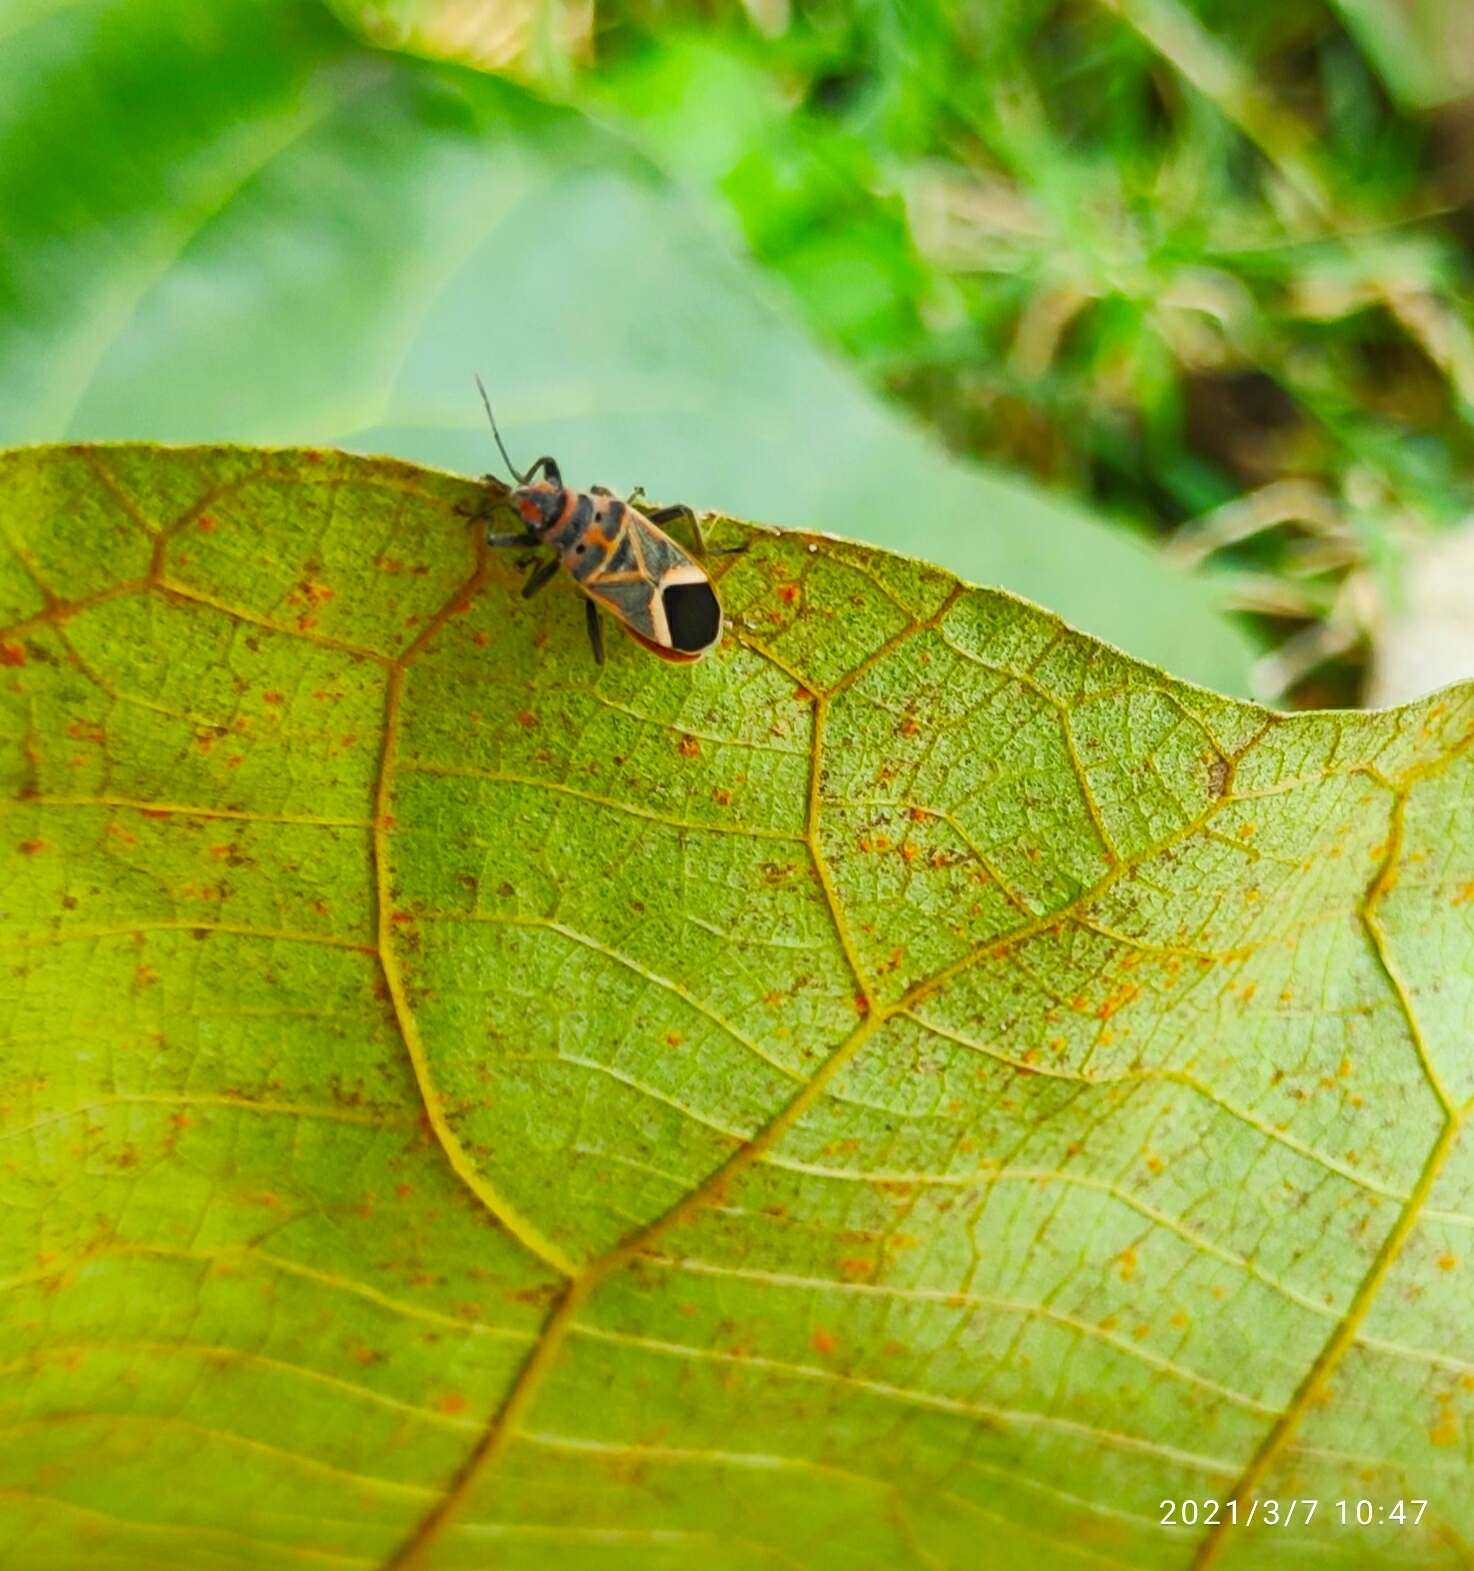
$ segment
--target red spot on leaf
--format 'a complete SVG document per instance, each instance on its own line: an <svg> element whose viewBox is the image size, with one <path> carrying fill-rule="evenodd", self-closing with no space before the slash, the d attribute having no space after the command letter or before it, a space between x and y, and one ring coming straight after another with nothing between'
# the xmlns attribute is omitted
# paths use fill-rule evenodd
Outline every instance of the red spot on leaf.
<svg viewBox="0 0 1474 1571"><path fill-rule="evenodd" d="M18 848L23 855L36 855L48 846L48 842L42 839L27 839L18 843Z"/></svg>
<svg viewBox="0 0 1474 1571"><path fill-rule="evenodd" d="M27 655L24 646L17 642L6 641L0 644L0 665L14 667L25 665L27 661Z"/></svg>

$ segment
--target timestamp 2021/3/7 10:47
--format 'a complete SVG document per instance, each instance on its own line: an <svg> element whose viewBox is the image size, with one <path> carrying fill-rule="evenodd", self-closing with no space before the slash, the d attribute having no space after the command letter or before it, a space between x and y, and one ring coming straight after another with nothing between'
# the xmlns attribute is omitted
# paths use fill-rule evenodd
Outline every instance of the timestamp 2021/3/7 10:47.
<svg viewBox="0 0 1474 1571"><path fill-rule="evenodd" d="M1160 1525L1177 1527L1266 1525L1286 1527L1311 1525L1318 1517L1343 1527L1418 1526L1430 1502L1419 1498L1402 1498L1381 1502L1366 1498L1340 1498L1326 1501L1308 1497L1287 1498L1259 1497L1249 1500L1188 1497L1183 1499L1164 1499L1159 1502Z"/></svg>

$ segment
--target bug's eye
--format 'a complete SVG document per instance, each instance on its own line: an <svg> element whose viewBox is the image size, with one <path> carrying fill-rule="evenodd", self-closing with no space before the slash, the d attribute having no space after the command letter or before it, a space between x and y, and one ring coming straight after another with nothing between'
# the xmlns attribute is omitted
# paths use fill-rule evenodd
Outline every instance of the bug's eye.
<svg viewBox="0 0 1474 1571"><path fill-rule="evenodd" d="M576 554L581 554L585 551L586 547L584 543L580 542L574 548Z"/></svg>

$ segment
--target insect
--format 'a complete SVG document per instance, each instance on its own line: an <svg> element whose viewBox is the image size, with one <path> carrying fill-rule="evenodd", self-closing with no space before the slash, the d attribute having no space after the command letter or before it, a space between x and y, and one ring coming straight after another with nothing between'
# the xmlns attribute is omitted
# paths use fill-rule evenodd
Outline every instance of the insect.
<svg viewBox="0 0 1474 1571"><path fill-rule="evenodd" d="M664 660L686 664L700 658L719 644L723 623L721 606L709 575L687 551L658 526L682 517L691 521L700 554L706 555L705 541L695 513L685 505L664 507L645 515L631 504L643 494L638 489L626 502L599 485L582 492L565 486L555 459L542 455L524 472L515 468L502 441L483 384L476 378L499 451L517 484L504 498L526 526L521 532L487 535L488 544L499 547L551 545L557 554L533 567L521 591L525 599L539 592L563 567L584 593L588 634L596 662L603 665L604 655L600 610L608 611L636 641Z"/></svg>

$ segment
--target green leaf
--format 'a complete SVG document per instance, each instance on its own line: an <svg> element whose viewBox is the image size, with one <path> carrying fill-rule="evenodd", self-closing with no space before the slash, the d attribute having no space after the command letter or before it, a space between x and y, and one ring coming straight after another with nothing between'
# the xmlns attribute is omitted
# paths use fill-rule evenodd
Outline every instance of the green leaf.
<svg viewBox="0 0 1474 1571"><path fill-rule="evenodd" d="M484 374L515 457L552 451L578 481L652 490L776 523L823 528L913 552L1041 600L1083 627L1195 680L1246 693L1251 640L1220 614L1218 593L1068 502L953 460L869 393L782 314L686 200L613 134L474 71L368 51L309 0L124 0L80 0L5 37L0 66L0 442L68 437L335 443L477 473L496 461L471 375Z"/></svg>
<svg viewBox="0 0 1474 1571"><path fill-rule="evenodd" d="M1449 1567L1464 1564L1474 1497L1474 1167L1468 1134L1474 1006L1474 688L1385 713L1277 716L1164 677L1013 598L875 549L718 521L729 633L714 658L676 670L616 634L596 670L571 584L523 601L517 564L479 547L481 488L442 473L319 451L45 448L0 458L3 1078L0 1082L0 1540L18 1569L331 1566L852 1571L989 1567ZM1293 1527L1159 1526L1163 1501L1319 1500ZM1335 1500L1427 1500L1416 1527L1342 1527Z"/></svg>

